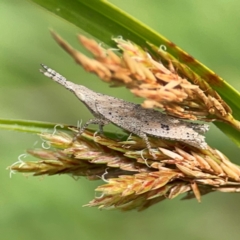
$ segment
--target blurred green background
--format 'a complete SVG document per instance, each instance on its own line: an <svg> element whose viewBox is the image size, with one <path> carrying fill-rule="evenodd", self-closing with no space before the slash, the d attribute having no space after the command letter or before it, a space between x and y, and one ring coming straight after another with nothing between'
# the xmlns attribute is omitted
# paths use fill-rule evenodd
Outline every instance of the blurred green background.
<svg viewBox="0 0 240 240"><path fill-rule="evenodd" d="M51 239L63 240L68 239L114 239L118 240L125 239L196 239L200 240L213 239L239 239L240 231L240 209L238 205L240 200L240 194L233 194L215 193L203 197L201 205L194 200L182 201L178 198L174 200L167 200L141 213L135 212L122 213L118 211L101 211L95 208L83 208L81 207L94 197L94 189L100 182L89 182L83 178L77 181L68 176L38 177L25 177L20 174L14 174L11 179L6 167L17 161L19 155L25 152L25 149L32 148L36 142L39 147L42 141L35 135L10 131L0 130L0 143L0 229L1 239L22 239L26 240ZM123 88L111 89L92 75L87 73L75 64L71 58L57 46L50 36L48 29L53 28L73 45L83 51L77 42L75 35L83 32L72 25L26 0L0 0L0 86L1 118L20 119L59 122L74 124L80 119L86 122L91 116L84 106L70 93L57 84L42 76L38 71L40 62L48 65L76 83L81 83L94 90L140 103L140 99L135 98ZM236 0L201 1L173 0L137 0L111 0L118 6L165 36L216 72L239 90L240 86L240 50L239 46L240 32L240 19L239 14L240 2ZM217 148L227 155L232 161L240 164L239 155L239 149L215 127L211 125L211 129L207 136L207 140L210 145ZM24 160L32 160L29 156Z"/></svg>

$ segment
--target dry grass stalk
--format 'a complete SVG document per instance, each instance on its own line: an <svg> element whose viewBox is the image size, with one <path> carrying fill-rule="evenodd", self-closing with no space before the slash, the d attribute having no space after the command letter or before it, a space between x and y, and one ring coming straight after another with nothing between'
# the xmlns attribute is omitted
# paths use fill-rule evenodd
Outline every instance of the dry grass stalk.
<svg viewBox="0 0 240 240"><path fill-rule="evenodd" d="M39 161L20 162L16 163L9 167L13 171L28 173L33 173L34 176L43 175L68 174L76 177L80 176L84 176L91 180L103 179L106 183L98 187L96 191L101 192L101 195L92 200L87 206L98 206L99 208L129 210L134 209L143 210L154 204L166 199L172 199L183 193L188 193L183 199L189 199L195 197L199 202L202 195L215 191L232 192L239 192L240 186L240 168L232 163L220 152L209 147L205 150L198 149L182 143L158 139L150 139L152 145L155 149L156 160L152 158L148 151L144 151L145 146L143 140L138 137L134 136L126 140L114 140L107 137L96 135L90 130L84 132L80 138L72 144L72 137L64 132L58 132L53 135L45 133L40 136L52 145L52 149L36 149L28 150L28 153L40 159Z"/></svg>
<svg viewBox="0 0 240 240"><path fill-rule="evenodd" d="M192 120L199 120L212 121L217 120L227 122L240 130L240 125L238 121L233 118L231 109L211 87L207 82L202 79L183 64L179 63L172 59L171 55L160 49L158 51L163 61L167 60L167 65L153 59L150 54L144 51L138 46L129 41L126 41L121 38L116 38L112 39L117 43L118 48L122 50L122 54L117 54L111 49L105 49L93 40L80 35L78 37L81 44L93 54L95 59L91 59L74 49L57 34L52 32L54 38L60 46L72 56L78 64L83 66L85 70L92 72L99 76L102 80L108 82L113 86L120 86L125 85L135 95L147 99L143 102L142 106L146 108L159 108L163 110L168 114L177 117ZM178 71L175 70L173 63L177 67ZM182 73L181 77L179 73Z"/></svg>

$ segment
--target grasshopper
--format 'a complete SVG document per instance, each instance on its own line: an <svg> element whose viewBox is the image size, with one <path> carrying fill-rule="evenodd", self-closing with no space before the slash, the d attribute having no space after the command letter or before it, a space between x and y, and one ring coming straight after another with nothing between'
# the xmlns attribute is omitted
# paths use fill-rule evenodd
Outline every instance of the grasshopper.
<svg viewBox="0 0 240 240"><path fill-rule="evenodd" d="M107 124L111 123L123 129L140 137L144 140L149 151L152 150L148 138L148 136L178 141L186 143L197 148L203 149L207 148L207 144L203 135L208 129L208 124L203 124L188 122L165 114L159 111L152 109L145 109L141 107L141 105L125 101L121 99L95 92L82 85L79 85L69 81L64 77L55 71L42 64L43 70L39 69L41 73L50 78L75 94L78 99L89 109L95 118L87 121L77 134L75 138L79 137L88 126L90 124L98 124L101 133L103 133L103 126Z"/></svg>

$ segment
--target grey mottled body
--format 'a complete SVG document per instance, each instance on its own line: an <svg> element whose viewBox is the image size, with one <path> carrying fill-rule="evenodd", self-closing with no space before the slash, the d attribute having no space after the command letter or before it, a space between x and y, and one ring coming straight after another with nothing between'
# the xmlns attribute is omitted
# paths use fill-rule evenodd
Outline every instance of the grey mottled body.
<svg viewBox="0 0 240 240"><path fill-rule="evenodd" d="M132 103L113 97L99 93L97 93L81 85L76 84L66 80L63 76L44 65L41 66L45 69L44 70L40 70L44 75L52 79L71 91L83 102L96 118L88 121L80 131L78 135L80 135L89 124L99 124L100 130L102 131L103 126L109 123L112 123L122 128L143 138L144 139L149 150L150 150L150 146L147 135L155 137L184 142L195 147L203 149L207 147L204 136L200 135L208 130L208 125L189 122L172 117L155 110L142 108L141 105Z"/></svg>

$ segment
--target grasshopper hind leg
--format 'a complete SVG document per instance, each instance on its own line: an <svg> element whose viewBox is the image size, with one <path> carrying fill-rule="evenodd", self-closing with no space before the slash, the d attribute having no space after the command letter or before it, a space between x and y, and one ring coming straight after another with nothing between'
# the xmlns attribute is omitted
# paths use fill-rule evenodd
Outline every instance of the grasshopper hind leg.
<svg viewBox="0 0 240 240"><path fill-rule="evenodd" d="M144 133L142 132L137 135L142 138L144 141L148 150L150 155L155 159L156 159L156 156L152 150L151 145L149 141L148 136Z"/></svg>

